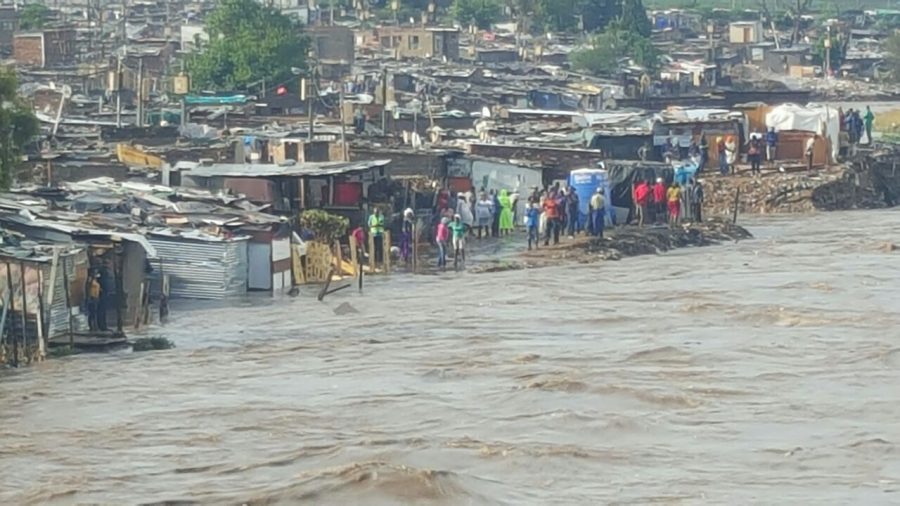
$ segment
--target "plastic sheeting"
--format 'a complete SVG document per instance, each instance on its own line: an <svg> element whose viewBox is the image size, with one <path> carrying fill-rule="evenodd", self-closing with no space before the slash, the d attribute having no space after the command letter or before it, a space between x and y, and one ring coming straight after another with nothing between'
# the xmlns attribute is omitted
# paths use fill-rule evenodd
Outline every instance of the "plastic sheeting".
<svg viewBox="0 0 900 506"><path fill-rule="evenodd" d="M766 128L775 128L776 132L784 130L795 130L812 132L820 136L828 138L831 143L831 160L836 161L840 147L840 123L838 111L830 106L811 104L805 107L794 104L783 104L772 109L766 116Z"/></svg>

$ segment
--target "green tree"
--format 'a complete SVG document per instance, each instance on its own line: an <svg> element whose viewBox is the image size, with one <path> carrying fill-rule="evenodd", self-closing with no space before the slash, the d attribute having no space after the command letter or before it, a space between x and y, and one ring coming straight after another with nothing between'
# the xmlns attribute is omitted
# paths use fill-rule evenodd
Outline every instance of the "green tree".
<svg viewBox="0 0 900 506"><path fill-rule="evenodd" d="M20 161L24 146L34 138L39 132L39 126L32 109L17 93L18 84L15 73L7 68L0 68L0 188L5 189L9 188L12 177Z"/></svg>
<svg viewBox="0 0 900 506"><path fill-rule="evenodd" d="M30 3L22 8L19 14L19 28L25 31L42 29L45 25L50 15L50 11L48 7L41 3Z"/></svg>
<svg viewBox="0 0 900 506"><path fill-rule="evenodd" d="M622 0L535 0L533 8L534 19L532 24L536 27L551 31L564 32L584 31L591 32L601 29L621 15L622 5Z"/></svg>
<svg viewBox="0 0 900 506"><path fill-rule="evenodd" d="M621 28L625 31L633 33L645 38L650 37L652 26L641 0L623 0L620 22Z"/></svg>
<svg viewBox="0 0 900 506"><path fill-rule="evenodd" d="M606 30L592 38L590 44L585 48L574 51L569 58L574 69L597 75L608 75L614 73L619 68L620 60L627 59L649 70L654 70L658 67L659 52L652 44L649 38L640 35L632 31L625 30L620 23L612 23Z"/></svg>
<svg viewBox="0 0 900 506"><path fill-rule="evenodd" d="M837 71L841 66L845 57L844 50L844 45L842 41L842 37L834 33L829 32L826 34L821 35L815 46L815 62L824 68L826 59L830 57L830 69ZM826 46L826 40L830 41L830 54Z"/></svg>
<svg viewBox="0 0 900 506"><path fill-rule="evenodd" d="M495 22L500 19L502 12L501 4L496 0L454 0L452 8L453 15L456 20L465 25L474 25L481 29L488 29Z"/></svg>
<svg viewBox="0 0 900 506"><path fill-rule="evenodd" d="M292 69L305 69L308 42L298 22L274 9L254 0L221 0L207 19L206 28L210 39L197 54L188 56L186 63L194 85L203 89L222 90L245 90L251 84L264 79L273 84L290 80L292 76Z"/></svg>

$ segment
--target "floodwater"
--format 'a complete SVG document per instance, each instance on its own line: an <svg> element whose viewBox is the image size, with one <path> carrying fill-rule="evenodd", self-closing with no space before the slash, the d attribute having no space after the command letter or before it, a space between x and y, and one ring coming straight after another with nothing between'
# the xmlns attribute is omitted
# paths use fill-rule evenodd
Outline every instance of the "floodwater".
<svg viewBox="0 0 900 506"><path fill-rule="evenodd" d="M551 504L897 504L900 500L900 255L884 245L900 242L900 212L879 210L748 221L756 240L606 263L476 275L400 276L371 282L363 295L345 289L318 303L310 291L297 298L255 299L226 308L173 308L173 322L153 333L174 339L179 348L163 352L76 356L0 375L0 504L125 504L146 503L376 505ZM360 314L337 316L332 310L348 301Z"/></svg>

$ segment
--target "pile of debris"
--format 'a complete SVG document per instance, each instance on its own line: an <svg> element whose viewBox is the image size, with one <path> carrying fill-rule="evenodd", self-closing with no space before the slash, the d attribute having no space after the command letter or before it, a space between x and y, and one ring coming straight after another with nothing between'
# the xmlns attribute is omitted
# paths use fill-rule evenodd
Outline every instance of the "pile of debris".
<svg viewBox="0 0 900 506"><path fill-rule="evenodd" d="M616 260L626 257L661 253L677 248L714 245L726 241L735 241L752 237L747 230L726 220L715 220L704 223L692 223L672 228L667 227L625 228L618 230L608 238L593 239L585 245L587 253L596 255L603 260Z"/></svg>
<svg viewBox="0 0 900 506"><path fill-rule="evenodd" d="M809 173L803 172L783 173L772 173L757 177L746 175L707 178L704 182L706 186L706 196L705 213L710 216L729 216L733 214L736 200L739 214L803 213L812 211L817 208L813 200L813 193L819 188L832 182L844 179L845 168L836 168L831 170Z"/></svg>

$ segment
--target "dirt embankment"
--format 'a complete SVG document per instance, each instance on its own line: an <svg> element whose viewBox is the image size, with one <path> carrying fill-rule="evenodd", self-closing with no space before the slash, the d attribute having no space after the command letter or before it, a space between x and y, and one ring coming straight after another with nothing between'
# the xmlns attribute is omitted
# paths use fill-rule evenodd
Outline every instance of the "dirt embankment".
<svg viewBox="0 0 900 506"><path fill-rule="evenodd" d="M764 169L762 176L751 176L745 166L740 166L738 175L720 176L714 173L702 179L706 190L705 212L710 216L729 216L733 213L736 195L740 214L765 214L860 209L874 209L897 205L900 200L900 174L897 170L896 160L900 159L900 147L882 146L877 149L864 148L848 162L808 173L801 165L790 165L785 172L775 169Z"/></svg>
<svg viewBox="0 0 900 506"><path fill-rule="evenodd" d="M615 229L602 239L598 238L579 237L573 240L563 239L561 244L524 252L517 258L498 260L476 266L472 271L480 273L543 267L571 263L589 263L607 260L613 260L642 255L657 254L678 248L705 246L746 239L752 236L746 229L723 220L716 220L705 223L688 224L672 228L663 226L645 227L624 227Z"/></svg>

